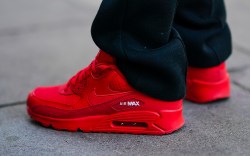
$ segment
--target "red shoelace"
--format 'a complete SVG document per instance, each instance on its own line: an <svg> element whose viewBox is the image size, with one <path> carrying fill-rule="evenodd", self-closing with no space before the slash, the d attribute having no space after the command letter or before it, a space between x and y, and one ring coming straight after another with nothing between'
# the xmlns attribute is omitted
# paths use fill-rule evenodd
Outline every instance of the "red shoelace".
<svg viewBox="0 0 250 156"><path fill-rule="evenodd" d="M65 90L70 89L71 89L72 92L78 95L81 95L82 91L83 91L87 84L87 80L89 76L90 78L91 73L95 73L97 72L96 67L96 60L97 59L93 60L89 66L81 70L68 81L67 85Z"/></svg>

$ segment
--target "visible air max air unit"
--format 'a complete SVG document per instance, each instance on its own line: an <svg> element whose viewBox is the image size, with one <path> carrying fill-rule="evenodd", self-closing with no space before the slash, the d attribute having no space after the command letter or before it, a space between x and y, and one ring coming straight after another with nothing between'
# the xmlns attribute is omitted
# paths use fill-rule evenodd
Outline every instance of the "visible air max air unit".
<svg viewBox="0 0 250 156"><path fill-rule="evenodd" d="M225 63L223 63L219 65L214 67L208 68L198 68L188 67L187 82L187 92L186 99L197 103L206 103L211 102L222 99L229 98L230 96L230 78L228 73L226 67Z"/></svg>
<svg viewBox="0 0 250 156"><path fill-rule="evenodd" d="M50 126L58 130L76 131L79 129L85 132L108 132L121 133L144 134L160 135L172 133L182 127L184 123L182 108L182 99L175 101L163 101L152 98L137 91L130 86L115 64L115 59L107 53L100 51L95 60L86 68L80 71L65 84L49 87L40 87L31 92L28 97L27 104L27 110L31 118L45 126Z"/></svg>

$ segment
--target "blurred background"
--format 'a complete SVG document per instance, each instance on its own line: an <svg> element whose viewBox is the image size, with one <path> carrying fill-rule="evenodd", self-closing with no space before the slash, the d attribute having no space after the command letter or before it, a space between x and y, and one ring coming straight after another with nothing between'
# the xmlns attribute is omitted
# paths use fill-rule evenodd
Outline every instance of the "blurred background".
<svg viewBox="0 0 250 156"><path fill-rule="evenodd" d="M228 62L229 71L232 78L232 98L227 101L222 101L219 105L215 104L207 106L201 107L185 101L185 109L186 123L187 127L173 135L161 138L144 136L109 135L59 132L43 128L35 124L31 124L29 119L25 113L25 102L28 92L35 87L41 85L52 85L65 82L80 69L88 65L97 53L98 49L93 42L90 33L90 27L100 4L101 0L0 0L0 153L18 155L29 155L29 151L36 151L42 155L53 154L57 155L64 154L70 154L77 155L77 150L84 151L91 155L97 155L105 151L107 155L121 155L126 154L144 155L146 151L153 154L174 153L196 155L249 155L250 139L250 80L250 37L250 0L225 0L228 13L228 22L232 31L234 51ZM68 148L75 149L76 151L65 150ZM80 144L85 144L82 148ZM181 147L181 152L177 149Z"/></svg>
<svg viewBox="0 0 250 156"><path fill-rule="evenodd" d="M100 0L0 0L0 76L1 80L0 85L0 103L12 103L12 102L25 100L27 93L33 88L38 85L50 85L64 82L83 67L89 64L96 54L98 49L97 49L92 40L90 33L90 29L93 18L94 18L99 6Z"/></svg>

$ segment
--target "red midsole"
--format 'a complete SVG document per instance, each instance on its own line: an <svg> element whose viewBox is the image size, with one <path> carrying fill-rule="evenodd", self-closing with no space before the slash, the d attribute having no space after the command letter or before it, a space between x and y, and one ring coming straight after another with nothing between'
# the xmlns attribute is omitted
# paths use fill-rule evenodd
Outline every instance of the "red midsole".
<svg viewBox="0 0 250 156"><path fill-rule="evenodd" d="M110 115L102 115L90 116L81 118L67 119L60 119L43 116L33 113L28 107L28 114L35 120L41 123L46 126L52 125L53 128L58 129L72 130L73 131L79 129L83 130L85 132L115 132L140 134L153 134L158 135L167 134L172 132L180 128L184 125L184 120L183 116L182 109L167 111L169 110L163 110L158 112L146 111L131 111L121 112ZM119 123L130 124L132 123L140 125L138 126L119 126L113 123Z"/></svg>
<svg viewBox="0 0 250 156"><path fill-rule="evenodd" d="M227 74L225 78L226 79L220 80L222 81L212 83L210 82L205 82L197 80L187 80L187 92L186 99L190 100L195 102L204 103L212 101L219 99L226 98L230 96L230 78L228 74Z"/></svg>

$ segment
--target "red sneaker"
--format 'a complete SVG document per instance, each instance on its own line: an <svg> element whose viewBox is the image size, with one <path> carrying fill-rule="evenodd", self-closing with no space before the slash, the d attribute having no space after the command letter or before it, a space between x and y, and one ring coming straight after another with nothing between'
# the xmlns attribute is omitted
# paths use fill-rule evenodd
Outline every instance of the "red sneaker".
<svg viewBox="0 0 250 156"><path fill-rule="evenodd" d="M211 102L222 99L229 98L230 96L230 78L228 73L226 67L225 63L223 63L219 65L214 67L208 68L198 68L188 67L187 80L187 92L186 99L197 103L204 103Z"/></svg>
<svg viewBox="0 0 250 156"><path fill-rule="evenodd" d="M27 110L29 115L35 120L46 126L51 126L58 130L63 130L76 131L79 129L85 132L106 132L161 135L170 133L182 127L184 123L182 111L182 99L177 101L162 101L145 95L132 88L127 82L124 77L115 64L115 60L111 56L101 50L95 60L87 67L71 78L67 84L50 87L41 87L36 89L29 94L27 102Z"/></svg>

